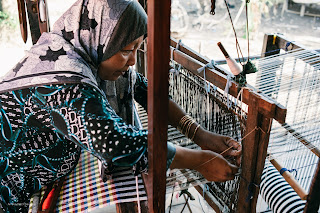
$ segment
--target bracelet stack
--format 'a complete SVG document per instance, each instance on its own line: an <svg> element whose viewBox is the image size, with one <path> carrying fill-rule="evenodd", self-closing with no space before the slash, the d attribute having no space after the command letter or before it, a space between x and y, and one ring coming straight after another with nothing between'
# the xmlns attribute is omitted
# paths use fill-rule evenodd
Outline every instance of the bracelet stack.
<svg viewBox="0 0 320 213"><path fill-rule="evenodd" d="M192 119L189 115L184 115L180 120L180 121L177 128L179 131L187 137L190 138L189 136L191 127L196 121ZM195 135L200 126L199 123L196 128L194 130L192 134L191 140L194 140Z"/></svg>

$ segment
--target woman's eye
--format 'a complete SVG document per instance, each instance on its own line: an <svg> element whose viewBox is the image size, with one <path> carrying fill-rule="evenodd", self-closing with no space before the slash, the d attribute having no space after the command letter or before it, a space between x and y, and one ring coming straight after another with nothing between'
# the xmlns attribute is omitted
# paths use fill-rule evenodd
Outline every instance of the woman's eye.
<svg viewBox="0 0 320 213"><path fill-rule="evenodd" d="M133 50L123 50L121 51L124 56L128 56L132 51Z"/></svg>

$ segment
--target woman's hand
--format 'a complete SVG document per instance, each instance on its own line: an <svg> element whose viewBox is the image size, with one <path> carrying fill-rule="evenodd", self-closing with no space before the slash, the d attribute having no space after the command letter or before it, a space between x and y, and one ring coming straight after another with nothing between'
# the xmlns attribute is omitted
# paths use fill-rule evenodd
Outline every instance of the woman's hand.
<svg viewBox="0 0 320 213"><path fill-rule="evenodd" d="M216 134L206 130L200 127L197 132L193 141L197 144L204 150L210 150L218 153L222 153L223 156L227 158L234 158L236 165L240 166L241 160L241 153L242 149L240 143L227 136Z"/></svg>
<svg viewBox="0 0 320 213"><path fill-rule="evenodd" d="M228 180L232 180L234 179L235 175L238 171L238 167L234 166L236 165L231 164L223 157L221 155L211 151L203 150L201 155L202 155L201 159L203 160L203 164L197 165L194 169L201 173L208 181L223 182Z"/></svg>
<svg viewBox="0 0 320 213"><path fill-rule="evenodd" d="M231 164L223 157L219 154L208 150L197 150L189 149L178 146L176 146L176 154L170 167L171 169L178 168L182 169L184 168L193 169L199 172L209 181L214 181L221 182L233 179L239 168Z"/></svg>

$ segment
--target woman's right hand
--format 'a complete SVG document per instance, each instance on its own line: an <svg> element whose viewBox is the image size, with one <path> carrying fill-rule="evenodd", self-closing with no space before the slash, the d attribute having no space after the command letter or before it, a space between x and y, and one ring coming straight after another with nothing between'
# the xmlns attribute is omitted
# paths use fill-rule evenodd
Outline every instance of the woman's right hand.
<svg viewBox="0 0 320 213"><path fill-rule="evenodd" d="M192 169L196 170L202 174L208 181L223 182L229 180L233 180L235 176L235 175L238 171L238 167L234 165L229 163L223 156L212 151L206 150L200 150L201 160L203 162L197 165Z"/></svg>
<svg viewBox="0 0 320 213"><path fill-rule="evenodd" d="M172 163L170 167L172 169L177 168L182 169L186 168L195 170L199 172L209 181L223 182L225 181L234 179L235 175L238 171L238 167L230 163L221 155L209 150L197 150L189 149L178 146L176 146L176 153Z"/></svg>

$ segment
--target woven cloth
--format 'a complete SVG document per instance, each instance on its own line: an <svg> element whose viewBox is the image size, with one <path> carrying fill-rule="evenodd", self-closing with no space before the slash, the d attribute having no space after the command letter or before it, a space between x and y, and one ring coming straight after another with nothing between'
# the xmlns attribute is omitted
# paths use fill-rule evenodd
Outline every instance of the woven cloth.
<svg viewBox="0 0 320 213"><path fill-rule="evenodd" d="M100 172L98 162L98 160L87 152L83 152L75 169L66 179L61 189L57 204L56 212L68 212L72 213L83 212L89 212L97 208L102 208L116 203L137 201L136 187L135 178L132 174L132 170L130 169L119 170L113 175L113 179L103 182L100 176ZM139 174L139 196L140 200L146 200L147 198L141 177ZM31 200L29 211L31 213L32 203L33 200Z"/></svg>

